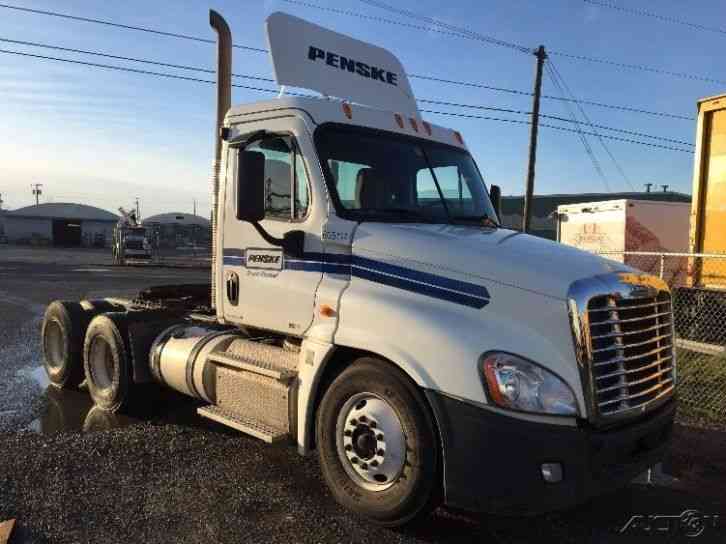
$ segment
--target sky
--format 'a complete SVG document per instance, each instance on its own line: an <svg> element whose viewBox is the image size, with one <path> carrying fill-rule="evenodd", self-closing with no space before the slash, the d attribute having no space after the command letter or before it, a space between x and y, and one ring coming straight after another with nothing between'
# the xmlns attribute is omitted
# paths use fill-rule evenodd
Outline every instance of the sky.
<svg viewBox="0 0 726 544"><path fill-rule="evenodd" d="M81 202L114 211L139 199L143 216L169 211L192 212L195 200L199 214L209 215L215 97L213 85L134 74L0 53L0 194L7 210L34 203L30 183L43 183L41 202ZM715 59L726 43L726 32L711 32L639 16L577 0L389 0L390 4L492 37L534 48L542 44L576 98L692 117L699 98L726 92L726 68ZM15 5L214 39L207 17L210 6L226 16L236 44L265 48L264 17L275 11L284 11L395 52L408 72L530 92L533 84L535 56L507 48L435 32L436 27L353 0L239 0L233 1L171 0L108 2L85 0L14 0ZM0 8L0 37L206 68L214 66L214 45ZM596 137L588 138L606 181L596 171L576 133L540 129L535 194L621 191L631 189ZM460 130L488 183L500 184L504 195L523 193L529 137L528 125L423 113L424 119ZM668 184L672 190L691 193L693 154L607 140L608 148L636 191L645 183ZM695 121L638 114L584 105L592 123L689 142L695 139ZM529 111L532 97L411 79L417 98ZM719 0L702 0L685 7L681 0L611 0L615 5L645 10L711 27L724 20L726 5ZM215 76L3 42L0 49L158 71L207 79ZM266 54L234 49L233 72L272 77L271 62ZM569 58L553 52L589 56L714 79L722 83L676 77ZM421 25L428 29L412 29L302 5L311 4ZM422 104L422 108L524 120L525 116ZM269 94L235 88L233 104L269 98ZM568 117L561 101L542 100L542 114ZM559 94L549 78L544 77L543 94ZM602 131L615 136L671 145L647 138Z"/></svg>

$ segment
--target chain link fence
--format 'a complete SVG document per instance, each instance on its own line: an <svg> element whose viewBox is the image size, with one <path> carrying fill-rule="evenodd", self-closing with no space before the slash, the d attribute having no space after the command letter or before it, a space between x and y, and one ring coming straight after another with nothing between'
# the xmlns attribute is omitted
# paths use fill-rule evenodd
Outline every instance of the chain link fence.
<svg viewBox="0 0 726 544"><path fill-rule="evenodd" d="M679 407L679 419L690 424L709 427L726 427L726 254L657 253L653 252L609 252L602 255L664 279L670 287L673 299L674 324L676 339L677 371Z"/></svg>

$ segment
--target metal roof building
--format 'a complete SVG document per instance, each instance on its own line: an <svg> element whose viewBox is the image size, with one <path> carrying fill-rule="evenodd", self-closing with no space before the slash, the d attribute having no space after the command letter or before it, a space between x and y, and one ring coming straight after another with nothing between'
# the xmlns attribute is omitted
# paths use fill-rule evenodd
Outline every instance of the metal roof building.
<svg viewBox="0 0 726 544"><path fill-rule="evenodd" d="M70 203L45 203L7 211L3 214L4 234L8 241L12 243L74 247L104 247L110 243L113 228L120 217L103 209L82 204Z"/></svg>

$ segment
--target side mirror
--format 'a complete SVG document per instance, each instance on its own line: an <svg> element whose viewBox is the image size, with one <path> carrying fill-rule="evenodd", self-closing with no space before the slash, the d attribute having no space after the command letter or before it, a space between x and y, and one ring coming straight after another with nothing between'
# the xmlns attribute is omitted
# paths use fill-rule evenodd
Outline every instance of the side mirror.
<svg viewBox="0 0 726 544"><path fill-rule="evenodd" d="M497 219L501 221L501 212L500 214L501 206L501 188L497 185L491 185L490 188L489 195L495 212L497 216Z"/></svg>
<svg viewBox="0 0 726 544"><path fill-rule="evenodd" d="M236 215L238 220L254 223L261 221L265 216L265 196L264 177L265 157L263 153L255 151L243 151L239 151L237 170L237 204Z"/></svg>

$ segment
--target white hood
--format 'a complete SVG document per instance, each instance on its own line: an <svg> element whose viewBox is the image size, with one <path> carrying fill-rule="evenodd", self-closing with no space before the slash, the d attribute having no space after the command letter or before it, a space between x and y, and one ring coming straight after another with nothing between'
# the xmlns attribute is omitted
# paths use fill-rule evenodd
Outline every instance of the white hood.
<svg viewBox="0 0 726 544"><path fill-rule="evenodd" d="M482 284L494 282L565 300L570 283L578 279L616 271L631 270L625 265L555 242L505 229L493 229L466 226L376 223L362 223L356 231L353 243L353 254L366 257L392 258L435 267L443 276L448 271L455 275L466 275L470 281L480 279Z"/></svg>

